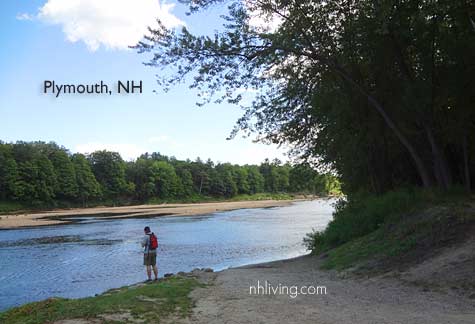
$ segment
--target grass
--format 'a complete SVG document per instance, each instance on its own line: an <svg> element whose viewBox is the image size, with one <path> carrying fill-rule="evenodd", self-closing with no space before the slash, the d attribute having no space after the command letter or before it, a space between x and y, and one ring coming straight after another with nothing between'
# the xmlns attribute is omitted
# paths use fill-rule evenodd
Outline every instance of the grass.
<svg viewBox="0 0 475 324"><path fill-rule="evenodd" d="M475 220L467 204L471 199L457 190L447 193L430 192L419 190L403 190L379 196L354 197L347 202L341 202L337 205L333 220L323 232L314 232L307 235L305 242L315 255L324 253L325 259L322 264L322 268L341 270L356 266L360 269L383 271L387 268L392 268L408 264L426 256L439 247L454 242L462 237L467 224L473 224Z"/></svg>
<svg viewBox="0 0 475 324"><path fill-rule="evenodd" d="M268 200L289 200L294 199L294 196L290 194L284 193L255 193L257 194L247 195L238 195L229 199L229 201L249 201Z"/></svg>
<svg viewBox="0 0 475 324"><path fill-rule="evenodd" d="M176 315L184 317L190 313L192 302L188 295L194 288L203 285L191 278L172 277L172 278L163 279L158 282L137 287L126 287L115 289L98 296L79 299L52 298L42 301L28 304L8 310L0 314L0 323L7 324L19 323L26 324L47 323L67 319L99 319L105 323L114 323L113 319L108 320L107 314L125 314L133 319L142 320L146 323L159 323L161 319L169 315Z"/></svg>
<svg viewBox="0 0 475 324"><path fill-rule="evenodd" d="M285 193L257 193L255 194L242 194L227 198L226 197L220 198L198 195L187 198L177 199L163 199L153 198L147 201L147 204L177 203L192 203L215 202L242 201L270 200L289 200L294 199L294 195Z"/></svg>
<svg viewBox="0 0 475 324"><path fill-rule="evenodd" d="M24 207L21 203L16 202L4 201L0 201L0 214L4 213L8 213L13 212L19 210L25 209L25 205Z"/></svg>

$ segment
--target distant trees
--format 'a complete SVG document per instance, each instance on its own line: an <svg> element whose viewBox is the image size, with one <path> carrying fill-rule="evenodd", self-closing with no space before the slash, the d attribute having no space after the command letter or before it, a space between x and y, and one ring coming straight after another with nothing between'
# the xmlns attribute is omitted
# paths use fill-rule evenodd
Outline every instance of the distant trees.
<svg viewBox="0 0 475 324"><path fill-rule="evenodd" d="M4 200L8 197L15 197L19 195L18 188L18 178L19 180L18 171L18 167L12 153L11 146L3 145L0 141L0 199Z"/></svg>
<svg viewBox="0 0 475 324"><path fill-rule="evenodd" d="M66 150L60 150L55 150L49 155L49 159L54 167L55 172L57 181L55 190L55 194L56 198L64 200L72 199L78 195L78 185L75 172L74 166L72 161Z"/></svg>
<svg viewBox="0 0 475 324"><path fill-rule="evenodd" d="M0 201L15 201L35 206L53 206L59 204L78 204L86 206L92 203L103 202L121 203L133 201L145 202L151 199L176 200L205 197L228 198L242 194L246 195L267 192L278 193L293 192L315 194L325 194L338 191L338 181L331 174L321 175L308 165L297 165L283 164L277 160L271 162L267 160L260 165L246 165L242 166L225 163L214 164L211 160L204 162L200 159L182 161L156 153L144 154L134 161L125 162L117 152L97 151L88 155L72 154L66 149L54 143L32 142L0 143Z"/></svg>
<svg viewBox="0 0 475 324"><path fill-rule="evenodd" d="M75 175L77 187L77 199L85 206L87 206L88 201L98 199L102 196L102 192L100 184L97 181L92 171L91 166L89 162L84 155L80 154L74 154L71 158L74 168Z"/></svg>
<svg viewBox="0 0 475 324"><path fill-rule="evenodd" d="M109 198L122 197L133 191L133 183L126 181L125 175L126 165L119 153L102 150L91 153L88 157L93 172L95 177L101 186L104 197Z"/></svg>

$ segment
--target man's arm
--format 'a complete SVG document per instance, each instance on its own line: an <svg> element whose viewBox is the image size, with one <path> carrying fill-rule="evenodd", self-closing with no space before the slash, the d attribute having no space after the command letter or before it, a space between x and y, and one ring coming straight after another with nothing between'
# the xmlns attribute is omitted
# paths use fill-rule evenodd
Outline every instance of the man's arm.
<svg viewBox="0 0 475 324"><path fill-rule="evenodd" d="M143 247L145 247L147 244L148 238L146 237L145 236L142 240L141 245Z"/></svg>

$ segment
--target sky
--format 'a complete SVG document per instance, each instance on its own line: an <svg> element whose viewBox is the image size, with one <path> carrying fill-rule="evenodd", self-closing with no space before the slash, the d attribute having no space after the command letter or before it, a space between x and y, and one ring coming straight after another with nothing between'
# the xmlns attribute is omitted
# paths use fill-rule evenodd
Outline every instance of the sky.
<svg viewBox="0 0 475 324"><path fill-rule="evenodd" d="M127 47L140 40L148 25L153 24L157 16L170 28L179 28L184 25L194 33L207 33L219 28L221 24L219 7L198 15L186 16L186 8L171 1L141 0L2 0L0 5L0 140L8 142L19 141L53 141L73 152L89 153L101 149L119 152L125 160L131 160L146 152L156 152L181 159L210 158L215 161L241 164L259 163L266 158L286 160L285 149L253 142L251 138L238 137L233 140L226 140L236 121L243 114L239 107L228 104L210 104L200 107L195 105L197 93L185 84L176 86L166 93L157 86L155 75L160 74L161 70L143 65L149 56L139 54ZM59 84L91 84L102 81L113 85L117 80L143 80L143 93L124 95L62 95L57 98L41 93L44 80L53 80Z"/></svg>

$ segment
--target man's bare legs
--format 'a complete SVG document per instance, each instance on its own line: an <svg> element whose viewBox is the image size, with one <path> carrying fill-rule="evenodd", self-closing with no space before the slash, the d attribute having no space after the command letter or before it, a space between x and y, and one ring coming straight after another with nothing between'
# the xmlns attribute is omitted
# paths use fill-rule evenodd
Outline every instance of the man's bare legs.
<svg viewBox="0 0 475 324"><path fill-rule="evenodd" d="M153 271L155 276L155 280L158 280L158 270L156 265L153 265ZM149 274L149 279L151 276L151 274Z"/></svg>
<svg viewBox="0 0 475 324"><path fill-rule="evenodd" d="M146 268L148 279L151 280L151 276L152 270L152 268L154 273L155 279L156 281L158 278L158 270L156 265L150 266L151 265L147 265Z"/></svg>
<svg viewBox="0 0 475 324"><path fill-rule="evenodd" d="M148 280L151 280L151 267L152 266L148 265L146 267L147 277L148 275Z"/></svg>

